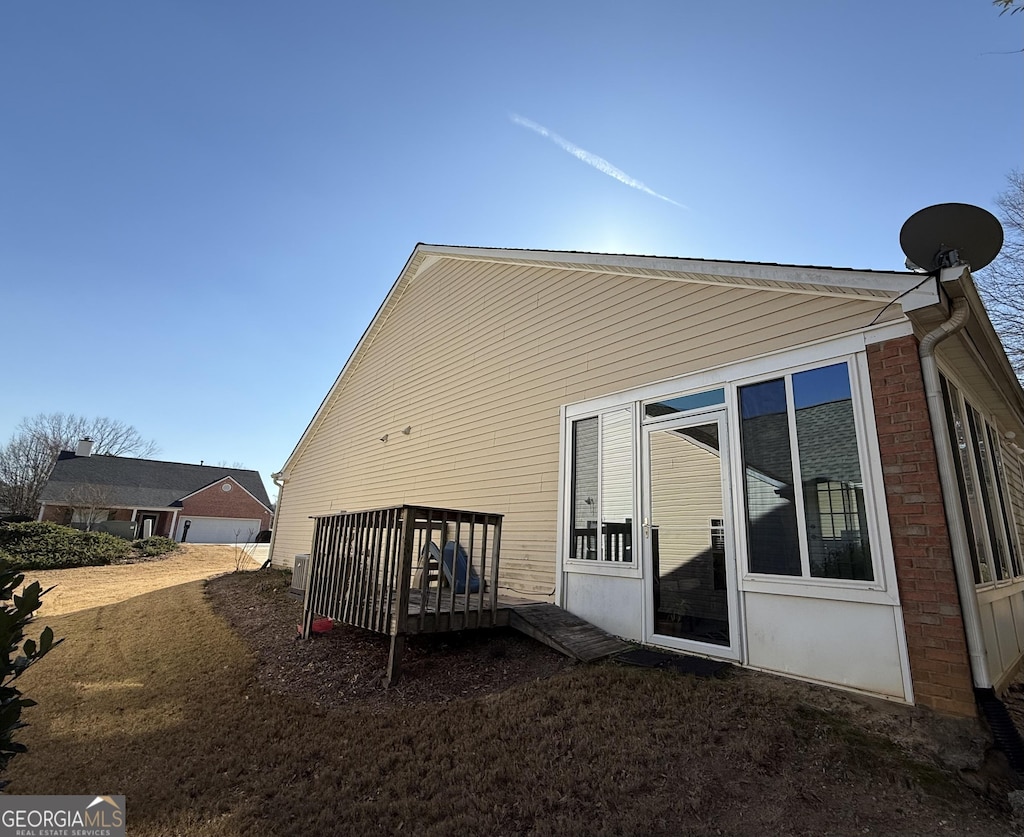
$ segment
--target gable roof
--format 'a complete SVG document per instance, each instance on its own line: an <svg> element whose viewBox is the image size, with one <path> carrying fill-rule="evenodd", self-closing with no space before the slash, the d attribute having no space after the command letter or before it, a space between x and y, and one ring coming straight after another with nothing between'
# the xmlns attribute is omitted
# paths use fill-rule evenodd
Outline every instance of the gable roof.
<svg viewBox="0 0 1024 837"><path fill-rule="evenodd" d="M443 260L468 261L527 267L548 267L562 270L622 276L625 280L642 278L789 293L829 296L893 303L898 300L903 311L935 305L940 297L937 279L931 276L903 271L879 271L800 265L581 252L469 247L418 243L282 468L281 475L285 475L311 439L340 391L347 372L353 367L363 348L372 342L406 287L435 264Z"/></svg>
<svg viewBox="0 0 1024 837"><path fill-rule="evenodd" d="M41 503L58 504L71 500L75 487L86 485L102 487L105 503L115 506L161 508L180 505L181 499L229 476L269 510L269 498L259 473L251 470L102 455L78 456L72 451L63 451L59 456L49 479L40 496Z"/></svg>

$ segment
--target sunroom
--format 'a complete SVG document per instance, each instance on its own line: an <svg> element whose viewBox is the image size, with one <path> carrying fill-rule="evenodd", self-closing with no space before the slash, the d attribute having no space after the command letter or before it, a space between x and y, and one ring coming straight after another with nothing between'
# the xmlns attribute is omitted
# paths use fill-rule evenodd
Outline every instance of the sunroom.
<svg viewBox="0 0 1024 837"><path fill-rule="evenodd" d="M563 410L563 471L558 599L564 607L616 634L651 645L716 657L910 702L913 698L888 525L863 336L831 341L567 406Z"/></svg>

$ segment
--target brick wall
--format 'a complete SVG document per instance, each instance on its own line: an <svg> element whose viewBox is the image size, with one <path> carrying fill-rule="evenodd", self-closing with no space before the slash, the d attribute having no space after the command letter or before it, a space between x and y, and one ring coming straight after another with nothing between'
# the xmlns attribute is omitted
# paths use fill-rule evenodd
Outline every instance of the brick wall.
<svg viewBox="0 0 1024 837"><path fill-rule="evenodd" d="M44 507L41 520L47 522L53 522L64 525L70 520L70 511L64 506L48 505Z"/></svg>
<svg viewBox="0 0 1024 837"><path fill-rule="evenodd" d="M223 479L185 499L179 519L191 516L206 516L232 518L258 518L261 522L261 529L269 529L271 512L239 485L230 479ZM230 484L233 490L225 492L221 487L225 484Z"/></svg>
<svg viewBox="0 0 1024 837"><path fill-rule="evenodd" d="M929 419L916 337L909 336L866 347L894 554L916 702L945 713L974 716L976 710L970 666L955 577L950 541L943 505L934 442Z"/></svg>

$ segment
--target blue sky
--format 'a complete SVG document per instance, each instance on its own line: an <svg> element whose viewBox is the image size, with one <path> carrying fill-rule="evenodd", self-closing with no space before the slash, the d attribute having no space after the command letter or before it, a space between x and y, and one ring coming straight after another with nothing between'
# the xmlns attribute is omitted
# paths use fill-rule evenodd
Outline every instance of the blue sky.
<svg viewBox="0 0 1024 837"><path fill-rule="evenodd" d="M6 0L0 4L0 307L7 346L0 379L0 441L8 439L21 417L54 410L122 419L160 444L160 459L240 463L269 475L280 468L417 242L634 253L900 270L899 226L916 209L954 200L991 207L1024 150L1024 55L1024 15L1002 16L987 0L652 2L279 2L228 0L37 2Z"/></svg>

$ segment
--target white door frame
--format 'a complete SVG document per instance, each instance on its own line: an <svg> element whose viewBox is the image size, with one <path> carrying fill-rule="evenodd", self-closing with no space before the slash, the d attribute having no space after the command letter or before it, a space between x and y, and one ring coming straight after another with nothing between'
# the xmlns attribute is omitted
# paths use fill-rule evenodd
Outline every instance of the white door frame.
<svg viewBox="0 0 1024 837"><path fill-rule="evenodd" d="M734 502L731 481L728 408L720 407L713 410L683 417L643 427L641 442L642 477L640 487L642 510L641 540L644 572L644 643L739 662L742 643L741 618L735 532ZM680 638L655 633L655 615L653 605L653 587L655 578L651 536L651 495L650 440L651 434L704 424L715 422L718 426L722 501L722 516L724 520L726 586L726 598L728 610L729 645L725 646Z"/></svg>

